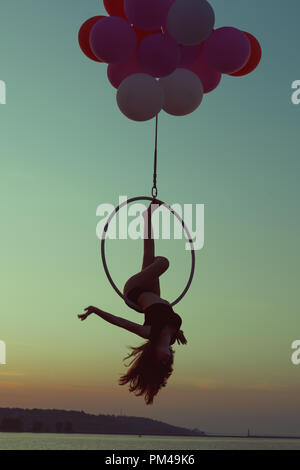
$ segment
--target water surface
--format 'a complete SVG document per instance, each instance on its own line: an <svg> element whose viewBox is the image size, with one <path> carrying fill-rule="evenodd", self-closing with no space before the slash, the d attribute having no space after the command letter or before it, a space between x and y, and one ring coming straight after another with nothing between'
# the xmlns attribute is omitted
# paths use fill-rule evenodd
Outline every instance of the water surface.
<svg viewBox="0 0 300 470"><path fill-rule="evenodd" d="M146 436L102 435L76 434L43 434L21 433L0 433L0 450L258 450L262 449L267 450L300 450L300 440L296 439L266 439L244 438L233 438L191 437Z"/></svg>

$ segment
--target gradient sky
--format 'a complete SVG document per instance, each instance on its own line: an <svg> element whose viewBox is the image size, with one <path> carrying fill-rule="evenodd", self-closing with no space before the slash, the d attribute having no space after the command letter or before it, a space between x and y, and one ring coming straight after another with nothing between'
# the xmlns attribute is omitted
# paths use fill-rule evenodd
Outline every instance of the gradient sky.
<svg viewBox="0 0 300 470"><path fill-rule="evenodd" d="M124 305L107 283L99 257L100 246L95 234L97 221L96 208L102 202L117 203L119 195L133 196L150 193L152 178L154 121L138 123L127 120L116 107L115 92L106 79L106 65L88 61L77 45L77 31L84 20L105 11L99 0L63 0L18 2L2 0L0 18L0 79L7 83L7 104L0 106L1 139L0 184L1 218L1 254L0 339L7 343L7 366L0 366L0 406L10 406L76 409L99 413L145 416L210 432L244 432L300 434L300 366L293 366L290 361L292 341L300 338L299 317L299 130L300 108L291 104L291 82L300 78L298 54L300 5L298 1L260 0L213 0L218 26L236 26L257 36L263 46L263 61L255 73L242 79L224 77L218 89L206 97L198 110L186 118L177 118L161 113L159 135L159 196L168 203L205 203L205 248L198 253L195 279L189 294L175 309L182 315L188 346L176 348L175 371L167 386L150 407L117 384L127 346L140 344L139 339L95 317L82 323L75 317L85 306L93 304L134 321L143 320ZM140 266L141 242L109 241L107 247L111 271L119 286ZM188 256L181 241L169 243L160 241L157 252L169 255L171 265L162 282L167 297L174 297L185 281L188 271Z"/></svg>

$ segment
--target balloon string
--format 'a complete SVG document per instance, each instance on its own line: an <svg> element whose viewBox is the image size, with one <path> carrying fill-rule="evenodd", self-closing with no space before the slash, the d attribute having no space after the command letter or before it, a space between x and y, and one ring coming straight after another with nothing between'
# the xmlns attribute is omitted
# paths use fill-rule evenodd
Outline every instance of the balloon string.
<svg viewBox="0 0 300 470"><path fill-rule="evenodd" d="M156 115L155 126L155 142L154 161L153 181L152 193L152 197L155 198L156 198L158 194L157 183L157 149L158 143L157 145L158 139L158 115Z"/></svg>

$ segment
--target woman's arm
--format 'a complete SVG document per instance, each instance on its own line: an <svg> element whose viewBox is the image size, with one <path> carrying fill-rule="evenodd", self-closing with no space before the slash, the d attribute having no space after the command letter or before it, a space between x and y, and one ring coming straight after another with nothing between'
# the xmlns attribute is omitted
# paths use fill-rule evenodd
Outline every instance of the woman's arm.
<svg viewBox="0 0 300 470"><path fill-rule="evenodd" d="M127 330L143 338L148 339L149 337L149 330L148 332L149 327L132 322L125 319L121 317L116 316L92 306L88 306L90 307L85 308L85 313L77 316L82 320L84 320L93 313L108 322L122 328Z"/></svg>

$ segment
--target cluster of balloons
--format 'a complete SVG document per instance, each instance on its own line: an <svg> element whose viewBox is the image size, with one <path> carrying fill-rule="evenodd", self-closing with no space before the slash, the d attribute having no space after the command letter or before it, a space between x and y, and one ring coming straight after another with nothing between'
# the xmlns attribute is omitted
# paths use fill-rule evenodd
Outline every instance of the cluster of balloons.
<svg viewBox="0 0 300 470"><path fill-rule="evenodd" d="M107 72L109 81L117 90L117 103L124 116L136 121L144 121L154 118L162 109L171 115L183 116L195 111L202 101L203 95L212 91L219 85L223 73L235 77L247 75L259 65L262 53L260 45L256 38L249 33L233 27L222 27L214 30L215 20L214 10L207 0L103 0L105 8L110 16L95 16L86 21L81 27L79 33L79 44L85 55L94 61L108 63Z"/></svg>

